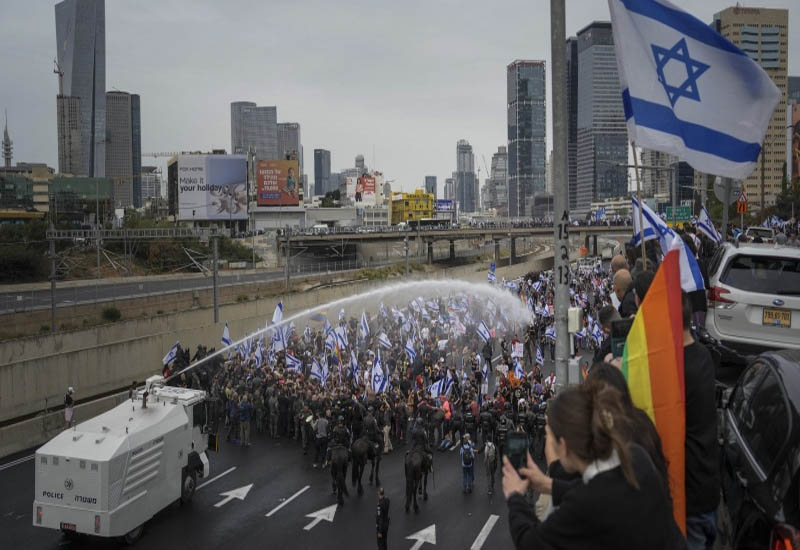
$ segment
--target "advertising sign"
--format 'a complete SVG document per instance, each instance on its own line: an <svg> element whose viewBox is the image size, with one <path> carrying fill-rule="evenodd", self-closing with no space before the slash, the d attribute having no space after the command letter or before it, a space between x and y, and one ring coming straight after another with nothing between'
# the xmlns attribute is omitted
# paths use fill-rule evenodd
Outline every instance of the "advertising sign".
<svg viewBox="0 0 800 550"><path fill-rule="evenodd" d="M376 204L376 181L374 177L368 176L363 176L358 178L356 183L355 198L355 202L358 203Z"/></svg>
<svg viewBox="0 0 800 550"><path fill-rule="evenodd" d="M258 162L256 166L257 178L257 206L295 206L299 204L298 162L294 160L263 160Z"/></svg>
<svg viewBox="0 0 800 550"><path fill-rule="evenodd" d="M791 165L792 169L791 174L791 182L795 183L800 182L800 104L792 104L791 133Z"/></svg>
<svg viewBox="0 0 800 550"><path fill-rule="evenodd" d="M452 212L454 208L452 200L440 199L436 201L436 212Z"/></svg>
<svg viewBox="0 0 800 550"><path fill-rule="evenodd" d="M240 155L180 155L178 159L178 204L180 220L238 220L247 219L247 173L245 156Z"/></svg>
<svg viewBox="0 0 800 550"><path fill-rule="evenodd" d="M356 203L356 194L357 182L355 177L347 177L345 181L346 191L346 198L352 203Z"/></svg>

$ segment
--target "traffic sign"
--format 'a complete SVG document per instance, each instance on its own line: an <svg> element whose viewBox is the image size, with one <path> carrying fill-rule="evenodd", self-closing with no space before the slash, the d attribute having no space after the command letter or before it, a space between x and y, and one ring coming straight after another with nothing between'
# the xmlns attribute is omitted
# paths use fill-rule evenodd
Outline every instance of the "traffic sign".
<svg viewBox="0 0 800 550"><path fill-rule="evenodd" d="M742 188L742 180L730 180L717 177L712 188L717 199L724 203L728 200L728 203L732 202L733 198L737 196ZM730 188L726 196L726 181L729 182Z"/></svg>
<svg viewBox="0 0 800 550"><path fill-rule="evenodd" d="M736 205L738 214L742 214L747 213L748 209L748 204L747 197L744 190L745 189L741 189L739 195Z"/></svg>
<svg viewBox="0 0 800 550"><path fill-rule="evenodd" d="M691 206L678 206L675 210L675 215L673 219L673 208L667 205L665 213L667 221L688 222L691 218Z"/></svg>

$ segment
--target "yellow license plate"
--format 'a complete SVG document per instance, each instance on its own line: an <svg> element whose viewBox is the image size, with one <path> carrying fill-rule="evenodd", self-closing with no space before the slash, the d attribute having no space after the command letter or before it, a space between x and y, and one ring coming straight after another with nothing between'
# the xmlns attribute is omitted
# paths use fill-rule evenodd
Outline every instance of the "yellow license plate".
<svg viewBox="0 0 800 550"><path fill-rule="evenodd" d="M763 308L762 324L766 326L773 326L787 328L791 328L791 316L792 312L790 310L786 310L769 308Z"/></svg>

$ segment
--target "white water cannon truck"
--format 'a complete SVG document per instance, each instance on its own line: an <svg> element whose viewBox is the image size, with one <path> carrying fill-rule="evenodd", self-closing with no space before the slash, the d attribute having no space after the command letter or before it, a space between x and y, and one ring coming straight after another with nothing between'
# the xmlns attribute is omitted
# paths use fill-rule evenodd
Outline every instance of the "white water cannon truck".
<svg viewBox="0 0 800 550"><path fill-rule="evenodd" d="M134 391L131 399L100 415L64 431L35 452L35 499L33 505L33 526L58 529L66 533L79 533L102 537L121 537L130 543L140 537L145 523L162 509L177 501L185 504L191 500L199 478L208 478L210 471L207 453L211 426L215 424L215 413L205 391L168 386L160 375L147 378L145 386ZM216 448L216 435L211 434L212 448Z"/></svg>

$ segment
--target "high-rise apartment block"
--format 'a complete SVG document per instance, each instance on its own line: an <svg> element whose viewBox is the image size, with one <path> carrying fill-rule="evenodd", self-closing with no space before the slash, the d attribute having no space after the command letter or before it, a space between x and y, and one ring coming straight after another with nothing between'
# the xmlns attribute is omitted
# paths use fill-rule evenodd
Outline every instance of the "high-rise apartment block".
<svg viewBox="0 0 800 550"><path fill-rule="evenodd" d="M437 176L425 176L424 181L424 188L426 193L430 193L434 195L434 200L437 194Z"/></svg>
<svg viewBox="0 0 800 550"><path fill-rule="evenodd" d="M314 149L314 196L324 196L328 189L331 172L331 155L330 151L322 149Z"/></svg>
<svg viewBox="0 0 800 550"><path fill-rule="evenodd" d="M788 76L787 97L787 104L800 104L800 76Z"/></svg>
<svg viewBox="0 0 800 550"><path fill-rule="evenodd" d="M300 173L303 173L303 153L301 141L301 129L299 123L286 122L277 124L278 148L278 159L297 159Z"/></svg>
<svg viewBox="0 0 800 550"><path fill-rule="evenodd" d="M456 200L455 183L455 173L453 173L453 177L445 179L444 192L444 200Z"/></svg>
<svg viewBox="0 0 800 550"><path fill-rule="evenodd" d="M73 96L58 95L57 100L57 122L58 144L58 173L76 175L82 173L83 169L82 141L81 136L81 121L80 98Z"/></svg>
<svg viewBox="0 0 800 550"><path fill-rule="evenodd" d="M781 98L774 112L767 130L756 170L743 183L750 207L757 211L762 208L761 195L763 191L765 206L773 205L782 188L783 172L783 163L786 157L786 126L791 123L786 120L787 89L788 28L788 9L746 8L737 6L726 9L714 15L713 27L721 34L740 48L763 68L781 92Z"/></svg>
<svg viewBox="0 0 800 550"><path fill-rule="evenodd" d="M277 108L273 106L258 106L252 102L241 101L231 103L231 154L248 154L252 149L257 160L274 160L279 158L277 119Z"/></svg>
<svg viewBox="0 0 800 550"><path fill-rule="evenodd" d="M7 115L6 113L5 121L2 145L2 153L4 161L4 168L11 168L11 163L13 156L13 143L9 136L8 129L8 124Z"/></svg>
<svg viewBox="0 0 800 550"><path fill-rule="evenodd" d="M62 127L64 134L59 133L59 145L64 144L64 154L59 154L60 159L64 157L66 167L73 174L94 177L105 177L106 115L105 64L105 0L64 0L55 5L55 11L58 67L63 73L62 79L63 85L60 95L79 99L80 116L77 120L69 115L76 104L70 100L59 103L61 114L66 113L67 117L59 116L59 125L66 122ZM80 161L76 162L68 156L78 151L70 142L78 134L71 134L71 127L76 123L80 125Z"/></svg>
<svg viewBox="0 0 800 550"><path fill-rule="evenodd" d="M578 82L576 173L576 211L581 212L589 211L592 201L625 196L628 192L627 178L628 144L627 130L621 96L611 22L593 22L577 34Z"/></svg>
<svg viewBox="0 0 800 550"><path fill-rule="evenodd" d="M143 205L147 200L161 197L161 171L155 166L141 166L141 201Z"/></svg>
<svg viewBox="0 0 800 550"><path fill-rule="evenodd" d="M456 199L459 204L459 210L463 212L475 212L478 207L478 191L477 187L478 183L476 178L474 166L474 156L472 147L467 140L459 140L457 143L457 169L455 174Z"/></svg>
<svg viewBox="0 0 800 550"><path fill-rule="evenodd" d="M545 61L516 60L507 66L508 193L508 204L509 216L514 217L531 216L534 194L545 192L546 180L546 106Z"/></svg>
<svg viewBox="0 0 800 550"><path fill-rule="evenodd" d="M497 152L492 155L489 178L487 180L487 184L486 203L483 205L484 209L495 209L497 217L508 217L508 194L507 190L508 164L508 155L506 146L499 146Z"/></svg>
<svg viewBox="0 0 800 550"><path fill-rule="evenodd" d="M641 184L641 190L643 197L651 197L656 194L666 194L671 196L672 190L672 186L675 176L673 169L673 165L678 162L678 157L664 152L647 149L642 149L640 156L640 163L643 168L640 172Z"/></svg>

